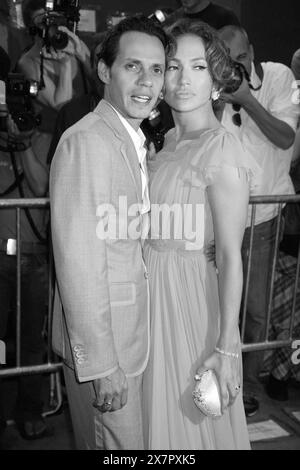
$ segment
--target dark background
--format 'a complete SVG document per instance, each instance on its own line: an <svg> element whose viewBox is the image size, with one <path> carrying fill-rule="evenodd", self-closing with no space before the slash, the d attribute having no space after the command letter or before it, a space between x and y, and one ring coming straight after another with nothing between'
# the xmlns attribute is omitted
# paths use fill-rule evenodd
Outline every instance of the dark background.
<svg viewBox="0 0 300 470"><path fill-rule="evenodd" d="M243 25L248 32L255 49L257 60L269 60L278 61L290 65L291 58L294 51L300 47L300 0L215 0L215 3L232 8L240 19ZM148 14L157 9L165 7L176 9L181 3L175 0L80 0L81 7L85 7L97 8L97 29L103 31L106 27L106 20L109 15L121 11L128 13L133 13L142 12Z"/></svg>
<svg viewBox="0 0 300 470"><path fill-rule="evenodd" d="M300 48L300 0L273 0L240 0L241 6L241 21L248 33L255 48L256 55L258 60L269 60L281 62L290 65L291 58L295 50Z"/></svg>
<svg viewBox="0 0 300 470"><path fill-rule="evenodd" d="M255 49L256 57L259 61L268 60L281 62L290 65L292 55L300 46L300 0L214 0L215 3L232 8L240 19L242 24L247 31ZM132 14L140 12L149 14L160 8L179 8L180 2L176 0L79 0L81 7L86 9L89 8L96 10L97 14L97 32L103 32L106 28L106 23L109 15L116 15L117 12L124 12L128 14ZM86 33L80 33L89 46L98 40L97 36ZM8 4L14 0L0 0L0 16L8 10ZM29 38L24 35L24 42L23 47L28 42ZM18 3L22 0L17 0Z"/></svg>

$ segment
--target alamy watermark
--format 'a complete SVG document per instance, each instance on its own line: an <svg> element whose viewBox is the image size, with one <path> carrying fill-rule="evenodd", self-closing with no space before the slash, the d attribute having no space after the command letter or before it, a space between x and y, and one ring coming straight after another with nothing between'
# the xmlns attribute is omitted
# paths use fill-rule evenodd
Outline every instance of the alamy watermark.
<svg viewBox="0 0 300 470"><path fill-rule="evenodd" d="M296 350L293 352L291 360L293 364L294 365L300 365L300 338L299 340L295 340L292 345L292 349Z"/></svg>
<svg viewBox="0 0 300 470"><path fill-rule="evenodd" d="M204 204L151 204L151 210L142 216L143 206L137 203L128 205L127 196L120 196L117 207L110 203L100 204L97 208L96 215L99 219L96 228L96 234L98 239L103 240L122 240L127 239L136 240L141 239L178 240L182 240L194 243L199 247L203 247L204 241Z"/></svg>

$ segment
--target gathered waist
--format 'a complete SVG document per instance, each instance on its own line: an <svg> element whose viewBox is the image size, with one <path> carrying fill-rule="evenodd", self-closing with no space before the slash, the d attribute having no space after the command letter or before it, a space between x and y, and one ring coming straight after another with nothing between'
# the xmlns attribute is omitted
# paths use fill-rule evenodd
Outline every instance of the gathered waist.
<svg viewBox="0 0 300 470"><path fill-rule="evenodd" d="M207 247L203 246L199 244L190 242L186 240L172 240L152 239L148 239L145 241L145 245L150 245L154 250L162 252L175 251L188 253L199 254L205 254Z"/></svg>

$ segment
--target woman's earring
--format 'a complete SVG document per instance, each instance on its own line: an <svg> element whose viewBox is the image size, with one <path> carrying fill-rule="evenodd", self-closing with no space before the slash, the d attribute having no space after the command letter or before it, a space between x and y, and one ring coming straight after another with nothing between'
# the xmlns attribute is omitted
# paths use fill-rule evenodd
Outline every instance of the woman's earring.
<svg viewBox="0 0 300 470"><path fill-rule="evenodd" d="M217 101L219 99L220 95L220 91L215 89L213 89L211 95L211 97L213 101Z"/></svg>
<svg viewBox="0 0 300 470"><path fill-rule="evenodd" d="M162 91L161 91L159 95L159 99L162 100L164 99L164 95Z"/></svg>

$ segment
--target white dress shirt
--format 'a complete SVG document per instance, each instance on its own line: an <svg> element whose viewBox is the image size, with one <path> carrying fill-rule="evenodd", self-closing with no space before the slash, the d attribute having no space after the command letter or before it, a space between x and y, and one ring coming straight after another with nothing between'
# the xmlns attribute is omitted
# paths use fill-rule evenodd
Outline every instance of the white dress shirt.
<svg viewBox="0 0 300 470"><path fill-rule="evenodd" d="M251 195L284 195L293 194L294 190L289 173L293 149L283 150L272 143L262 132L254 121L243 108L240 112L242 123L240 127L233 124L232 117L235 113L231 104L226 104L222 120L224 127L237 136L241 141L244 147L255 159L262 171L260 180ZM299 113L299 106L295 105L292 98L294 92L293 83L295 79L290 69L284 65L279 63L268 62L262 64L264 75L262 85L252 64L251 83L255 88L261 84L260 90L250 90L259 103L273 116L287 123L292 129L296 130ZM257 205L255 224L263 223L277 216L277 204ZM249 217L248 224L251 222Z"/></svg>
<svg viewBox="0 0 300 470"><path fill-rule="evenodd" d="M147 149L146 151L145 144L146 138L141 129L139 128L137 132L122 115L109 103L110 105L117 115L130 136L134 145L138 157L141 177L142 189L142 201L141 214L143 218L142 238L145 238L147 236L149 228L149 221L150 203L148 183L148 175L146 161Z"/></svg>

